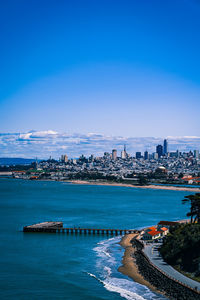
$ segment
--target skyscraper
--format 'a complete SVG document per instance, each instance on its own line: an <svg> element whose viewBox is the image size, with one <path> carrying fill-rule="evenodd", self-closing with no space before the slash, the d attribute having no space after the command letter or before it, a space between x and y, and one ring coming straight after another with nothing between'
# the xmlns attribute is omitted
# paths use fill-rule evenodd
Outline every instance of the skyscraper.
<svg viewBox="0 0 200 300"><path fill-rule="evenodd" d="M158 153L153 153L153 159L157 160L158 158Z"/></svg>
<svg viewBox="0 0 200 300"><path fill-rule="evenodd" d="M149 156L148 151L145 151L144 154L144 159L147 160L149 159Z"/></svg>
<svg viewBox="0 0 200 300"><path fill-rule="evenodd" d="M112 151L112 159L115 160L117 159L117 151L118 150L114 149Z"/></svg>
<svg viewBox="0 0 200 300"><path fill-rule="evenodd" d="M197 159L199 159L199 150L194 150L194 157Z"/></svg>
<svg viewBox="0 0 200 300"><path fill-rule="evenodd" d="M126 149L126 145L124 145L124 149L121 153L121 157L122 159L126 159L127 157Z"/></svg>
<svg viewBox="0 0 200 300"><path fill-rule="evenodd" d="M168 152L168 144L167 139L164 139L163 149L163 153L165 156Z"/></svg>
<svg viewBox="0 0 200 300"><path fill-rule="evenodd" d="M142 157L141 152L136 152L136 159L140 159Z"/></svg>
<svg viewBox="0 0 200 300"><path fill-rule="evenodd" d="M157 145L156 150L156 154L157 152L159 159L163 154L163 146L161 145Z"/></svg>
<svg viewBox="0 0 200 300"><path fill-rule="evenodd" d="M61 161L67 163L68 161L68 157L65 153L65 155L61 155Z"/></svg>

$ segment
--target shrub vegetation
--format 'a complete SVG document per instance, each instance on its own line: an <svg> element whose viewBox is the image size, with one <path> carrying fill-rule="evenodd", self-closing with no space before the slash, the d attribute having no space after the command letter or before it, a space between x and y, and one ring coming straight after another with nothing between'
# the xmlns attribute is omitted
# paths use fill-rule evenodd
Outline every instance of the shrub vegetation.
<svg viewBox="0 0 200 300"><path fill-rule="evenodd" d="M200 193L195 193L197 194L186 196L182 201L182 203L190 203L190 210L187 214L188 217L190 217L190 224L180 224L170 229L170 233L166 236L160 249L160 252L166 262L172 265L178 266L181 270L192 273L197 277L200 277Z"/></svg>

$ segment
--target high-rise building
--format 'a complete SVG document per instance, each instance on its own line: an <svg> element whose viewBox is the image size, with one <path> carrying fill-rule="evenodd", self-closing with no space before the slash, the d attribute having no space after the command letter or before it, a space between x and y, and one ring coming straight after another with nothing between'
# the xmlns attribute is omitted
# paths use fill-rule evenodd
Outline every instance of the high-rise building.
<svg viewBox="0 0 200 300"><path fill-rule="evenodd" d="M126 145L124 145L124 149L125 150L121 151L121 157L122 159L126 159L127 158Z"/></svg>
<svg viewBox="0 0 200 300"><path fill-rule="evenodd" d="M147 160L149 159L149 155L148 151L145 151L144 154L144 159Z"/></svg>
<svg viewBox="0 0 200 300"><path fill-rule="evenodd" d="M167 139L164 139L163 148L163 154L166 155L167 155L168 151L168 143Z"/></svg>
<svg viewBox="0 0 200 300"><path fill-rule="evenodd" d="M123 149L121 152L121 157L122 159L126 159L126 153Z"/></svg>
<svg viewBox="0 0 200 300"><path fill-rule="evenodd" d="M158 153L156 152L154 153L153 154L153 159L156 160L158 159Z"/></svg>
<svg viewBox="0 0 200 300"><path fill-rule="evenodd" d="M199 159L199 150L194 150L194 157L197 159Z"/></svg>
<svg viewBox="0 0 200 300"><path fill-rule="evenodd" d="M163 154L163 146L161 145L157 145L156 150L156 154L157 152L159 159Z"/></svg>
<svg viewBox="0 0 200 300"><path fill-rule="evenodd" d="M68 163L68 156L66 155L61 155L61 161L66 163L67 161Z"/></svg>
<svg viewBox="0 0 200 300"><path fill-rule="evenodd" d="M142 158L141 152L136 152L136 159L138 159Z"/></svg>
<svg viewBox="0 0 200 300"><path fill-rule="evenodd" d="M112 151L112 160L116 160L117 158L117 151L118 150L114 149Z"/></svg>

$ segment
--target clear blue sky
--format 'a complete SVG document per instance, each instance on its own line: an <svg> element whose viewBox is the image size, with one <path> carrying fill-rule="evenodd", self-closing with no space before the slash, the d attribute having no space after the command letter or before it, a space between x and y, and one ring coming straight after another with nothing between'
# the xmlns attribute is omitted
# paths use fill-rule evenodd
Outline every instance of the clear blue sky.
<svg viewBox="0 0 200 300"><path fill-rule="evenodd" d="M0 109L1 115L0 132L23 132L31 130L55 130L61 132L95 132L106 134L129 136L162 136L199 135L200 127L199 116L200 102L200 5L198 0L141 1L93 0L89 1L45 0L8 0L0 2Z"/></svg>

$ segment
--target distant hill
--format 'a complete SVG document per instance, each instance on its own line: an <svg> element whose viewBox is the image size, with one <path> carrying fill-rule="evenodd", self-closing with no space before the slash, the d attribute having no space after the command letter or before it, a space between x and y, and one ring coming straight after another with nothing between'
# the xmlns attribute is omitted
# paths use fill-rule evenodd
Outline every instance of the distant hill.
<svg viewBox="0 0 200 300"><path fill-rule="evenodd" d="M35 162L35 159L31 159L19 158L10 158L2 157L4 158L0 158L0 165L4 165L8 166L13 165L28 165L32 163L33 162Z"/></svg>

